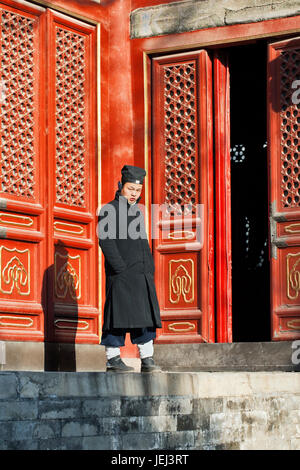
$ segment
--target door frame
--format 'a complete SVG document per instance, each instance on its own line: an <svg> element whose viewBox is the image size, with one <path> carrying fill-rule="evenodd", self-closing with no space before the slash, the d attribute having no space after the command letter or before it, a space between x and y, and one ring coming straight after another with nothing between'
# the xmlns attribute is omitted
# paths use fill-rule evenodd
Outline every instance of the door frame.
<svg viewBox="0 0 300 470"><path fill-rule="evenodd" d="M135 71L133 82L133 89L138 91L133 96L133 102L134 122L139 123L143 118L144 126L144 137L141 144L141 127L137 125L134 130L135 152L144 154L144 166L148 174L151 174L151 57L179 52L187 52L193 48L218 49L232 45L245 45L262 38L267 38L271 40L299 35L300 16L272 20L212 28L201 30L155 37L131 40L132 67ZM215 87L221 87L224 91L223 96L215 101L215 109L218 108L221 119L215 126L215 159L217 168L215 181L218 182L219 193L216 197L215 204L216 217L215 236L217 241L215 255L216 259L215 272L218 273L215 280L217 292L223 292L222 296L217 296L215 305L216 337L217 342L232 342L232 306L231 283L231 256L230 251L231 239L230 206L230 189L228 185L230 168L230 132L229 121L226 111L229 102L228 83L229 78L224 66L216 53L214 61L214 79ZM150 204L152 198L150 181L146 181L145 188L145 201L148 217L146 221L146 226L148 238L151 232ZM222 152L226 154L226 160L221 160ZM143 90L143 98L138 90ZM143 106L139 103L143 100ZM138 138L140 143L136 143ZM220 199L221 191L223 195Z"/></svg>

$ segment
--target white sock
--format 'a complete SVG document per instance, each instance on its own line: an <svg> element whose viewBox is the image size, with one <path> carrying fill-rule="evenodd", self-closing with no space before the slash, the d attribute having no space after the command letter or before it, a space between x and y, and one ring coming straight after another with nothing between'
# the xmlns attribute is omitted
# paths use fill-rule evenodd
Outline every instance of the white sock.
<svg viewBox="0 0 300 470"><path fill-rule="evenodd" d="M148 357L152 357L153 355L154 350L153 345L153 340L150 340L149 342L142 344L138 344L138 347L141 359L144 359Z"/></svg>
<svg viewBox="0 0 300 470"><path fill-rule="evenodd" d="M107 360L109 360L116 356L120 355L120 348L118 347L112 347L106 346L105 349Z"/></svg>

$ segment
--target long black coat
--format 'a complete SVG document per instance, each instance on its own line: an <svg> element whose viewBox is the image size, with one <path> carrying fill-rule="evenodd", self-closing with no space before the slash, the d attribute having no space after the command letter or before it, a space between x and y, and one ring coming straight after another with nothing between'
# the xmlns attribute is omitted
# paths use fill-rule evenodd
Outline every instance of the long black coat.
<svg viewBox="0 0 300 470"><path fill-rule="evenodd" d="M98 231L99 243L105 258L106 286L106 299L104 307L104 319L103 330L109 330L115 328L122 328L126 329L148 327L161 327L160 312L154 281L154 264L145 230L143 215L137 203L131 206L118 189L114 200L102 207L98 219ZM132 239L131 228L139 230L138 238ZM107 236L109 230L109 239Z"/></svg>

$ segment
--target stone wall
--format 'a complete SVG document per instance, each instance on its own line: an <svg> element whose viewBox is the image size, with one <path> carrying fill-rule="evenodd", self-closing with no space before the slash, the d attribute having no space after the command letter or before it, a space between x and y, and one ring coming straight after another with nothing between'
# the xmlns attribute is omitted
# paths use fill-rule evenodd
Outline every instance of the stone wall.
<svg viewBox="0 0 300 470"><path fill-rule="evenodd" d="M138 9L132 12L131 17L131 38L139 38L198 30L208 28L243 23L256 22L265 20L292 16L300 14L300 4L299 0L223 0L219 1L211 0L185 0L187 1L177 2L150 7Z"/></svg>
<svg viewBox="0 0 300 470"><path fill-rule="evenodd" d="M6 372L0 372L0 450L25 449L141 450L241 449L300 449L300 374L296 372L210 372L156 373L151 374L129 373L124 374L55 372Z"/></svg>

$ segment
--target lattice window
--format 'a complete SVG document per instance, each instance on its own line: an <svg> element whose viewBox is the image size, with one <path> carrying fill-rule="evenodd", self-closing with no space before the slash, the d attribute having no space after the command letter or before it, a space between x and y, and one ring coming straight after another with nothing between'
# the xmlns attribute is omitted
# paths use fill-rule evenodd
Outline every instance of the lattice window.
<svg viewBox="0 0 300 470"><path fill-rule="evenodd" d="M1 88L0 92L1 106L1 175L0 192L28 198L34 198L35 188L34 118L35 97L34 90L34 45L35 37L34 20L9 11L0 9L1 17Z"/></svg>
<svg viewBox="0 0 300 470"><path fill-rule="evenodd" d="M180 215L184 213L195 213L196 195L196 146L195 142L196 124L196 108L195 103L196 99L195 80L195 62L169 66L164 66L164 99L165 127L164 131L165 137L165 203L168 205L170 214Z"/></svg>
<svg viewBox="0 0 300 470"><path fill-rule="evenodd" d="M281 136L281 147L282 199L283 207L295 207L300 205L300 103L295 100L295 81L300 79L300 49L295 49L291 51L287 50L281 53L281 109L280 114Z"/></svg>
<svg viewBox="0 0 300 470"><path fill-rule="evenodd" d="M58 27L56 30L56 178L57 182L56 189L56 201L62 203L73 206L85 206L85 135L84 131L85 117L84 87L85 75L85 38L78 34Z"/></svg>

